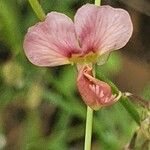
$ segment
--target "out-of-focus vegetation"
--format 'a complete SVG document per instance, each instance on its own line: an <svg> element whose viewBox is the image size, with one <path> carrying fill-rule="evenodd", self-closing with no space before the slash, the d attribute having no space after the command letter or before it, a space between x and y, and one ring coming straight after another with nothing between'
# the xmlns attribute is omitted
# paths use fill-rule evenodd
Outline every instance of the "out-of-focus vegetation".
<svg viewBox="0 0 150 150"><path fill-rule="evenodd" d="M83 149L84 134L86 111L86 107L83 103L76 89L76 70L75 66L64 66L53 68L40 68L33 65L26 59L22 46L24 36L28 28L39 21L30 6L27 0L0 0L0 149L15 150L72 150L76 149L81 150ZM104 108L94 114L93 141L93 150L120 150L130 141L137 128L136 124L119 102L111 107ZM45 12L56 11L64 13L72 18L78 8L87 2L92 3L92 1L78 0L40 0L41 4ZM115 52L111 56L107 64L101 67L97 67L96 73L99 78L102 75L114 81L118 81L120 74L123 68L124 60L123 56ZM144 19L137 12L125 5L117 1L109 1L105 0L104 3L111 4L129 9L131 14L136 31L140 28L142 32L140 19ZM148 141L142 134L138 138L139 142L136 146L138 150L141 147L146 150L148 147ZM136 39L137 33L135 31L132 40L124 49L124 51L135 51L133 44L136 48ZM145 98L150 99L150 88L149 83L145 81L143 92L139 93ZM121 82L116 83L122 87L127 86ZM140 38L143 40L143 34L150 31L144 31ZM130 72L124 75L130 77ZM143 110L139 109L140 113ZM130 88L126 90L130 91ZM138 73L139 69L135 74Z"/></svg>

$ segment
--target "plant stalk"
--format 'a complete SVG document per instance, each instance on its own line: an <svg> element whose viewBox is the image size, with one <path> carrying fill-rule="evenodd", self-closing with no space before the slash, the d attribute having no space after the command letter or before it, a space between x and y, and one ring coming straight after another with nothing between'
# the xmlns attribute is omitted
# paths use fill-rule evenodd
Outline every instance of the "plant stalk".
<svg viewBox="0 0 150 150"><path fill-rule="evenodd" d="M92 129L93 115L93 111L88 105L87 108L87 113L86 126L85 137L85 141L84 150L91 150L91 145L92 133Z"/></svg>
<svg viewBox="0 0 150 150"><path fill-rule="evenodd" d="M93 117L93 109L92 109L88 106L87 105L87 109L86 124L85 137L84 150L91 150L91 146L92 136L92 131ZM95 5L99 6L101 4L101 0L95 0ZM95 76L95 67L93 67L93 76Z"/></svg>
<svg viewBox="0 0 150 150"><path fill-rule="evenodd" d="M36 14L38 18L42 21L44 20L46 16L39 2L37 1L39 0L28 0L32 8Z"/></svg>
<svg viewBox="0 0 150 150"><path fill-rule="evenodd" d="M101 0L95 0L95 5L100 6L101 4Z"/></svg>

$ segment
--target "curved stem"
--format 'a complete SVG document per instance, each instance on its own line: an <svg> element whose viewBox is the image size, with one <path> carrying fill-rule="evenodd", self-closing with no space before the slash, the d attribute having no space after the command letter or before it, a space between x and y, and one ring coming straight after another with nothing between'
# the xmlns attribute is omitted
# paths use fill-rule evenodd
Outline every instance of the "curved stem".
<svg viewBox="0 0 150 150"><path fill-rule="evenodd" d="M93 111L88 105L87 108L87 113L86 126L85 137L85 141L84 150L91 150L91 143L92 133L92 129L93 115Z"/></svg>
<svg viewBox="0 0 150 150"><path fill-rule="evenodd" d="M39 0L28 0L32 8L36 14L38 18L42 21L45 19L45 14L39 2L37 1Z"/></svg>

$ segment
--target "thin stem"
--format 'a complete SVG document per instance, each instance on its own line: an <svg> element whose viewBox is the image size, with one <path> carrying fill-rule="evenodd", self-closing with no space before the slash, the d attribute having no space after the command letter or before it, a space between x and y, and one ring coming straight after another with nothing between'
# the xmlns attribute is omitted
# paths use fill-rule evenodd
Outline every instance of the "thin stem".
<svg viewBox="0 0 150 150"><path fill-rule="evenodd" d="M91 150L91 146L92 134L92 130L93 116L93 109L92 109L88 106L87 105L87 109L86 124L85 139L85 144L84 142L85 146L84 144L84 150ZM95 78L95 73L96 75L95 70L95 65L93 65L93 68L92 73Z"/></svg>
<svg viewBox="0 0 150 150"><path fill-rule="evenodd" d="M28 0L32 8L36 14L38 18L42 21L45 19L45 14L39 2L37 1L39 0Z"/></svg>
<svg viewBox="0 0 150 150"><path fill-rule="evenodd" d="M88 106L87 105L87 109L86 124L85 137L84 150L91 150L91 146L92 134L92 130L93 116L93 109L92 109ZM101 4L101 0L95 0L95 5L99 6ZM93 66L93 76L95 76L95 66Z"/></svg>
<svg viewBox="0 0 150 150"><path fill-rule="evenodd" d="M85 141L84 150L91 150L91 143L92 133L92 129L93 115L93 111L88 105L87 108L87 113L86 126L85 137Z"/></svg>
<svg viewBox="0 0 150 150"><path fill-rule="evenodd" d="M99 6L100 4L101 6L101 0L95 0L95 5Z"/></svg>

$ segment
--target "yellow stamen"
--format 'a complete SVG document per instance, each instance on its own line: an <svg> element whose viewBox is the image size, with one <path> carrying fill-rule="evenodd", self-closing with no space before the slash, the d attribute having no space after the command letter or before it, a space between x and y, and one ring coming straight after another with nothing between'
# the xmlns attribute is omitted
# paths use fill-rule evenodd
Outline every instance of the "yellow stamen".
<svg viewBox="0 0 150 150"><path fill-rule="evenodd" d="M81 64L87 64L92 63L96 63L97 60L99 56L98 53L95 53L91 52L87 54L83 56L82 56L79 54L74 54L70 57L72 58L69 58L69 60L71 63L72 64L76 63Z"/></svg>

